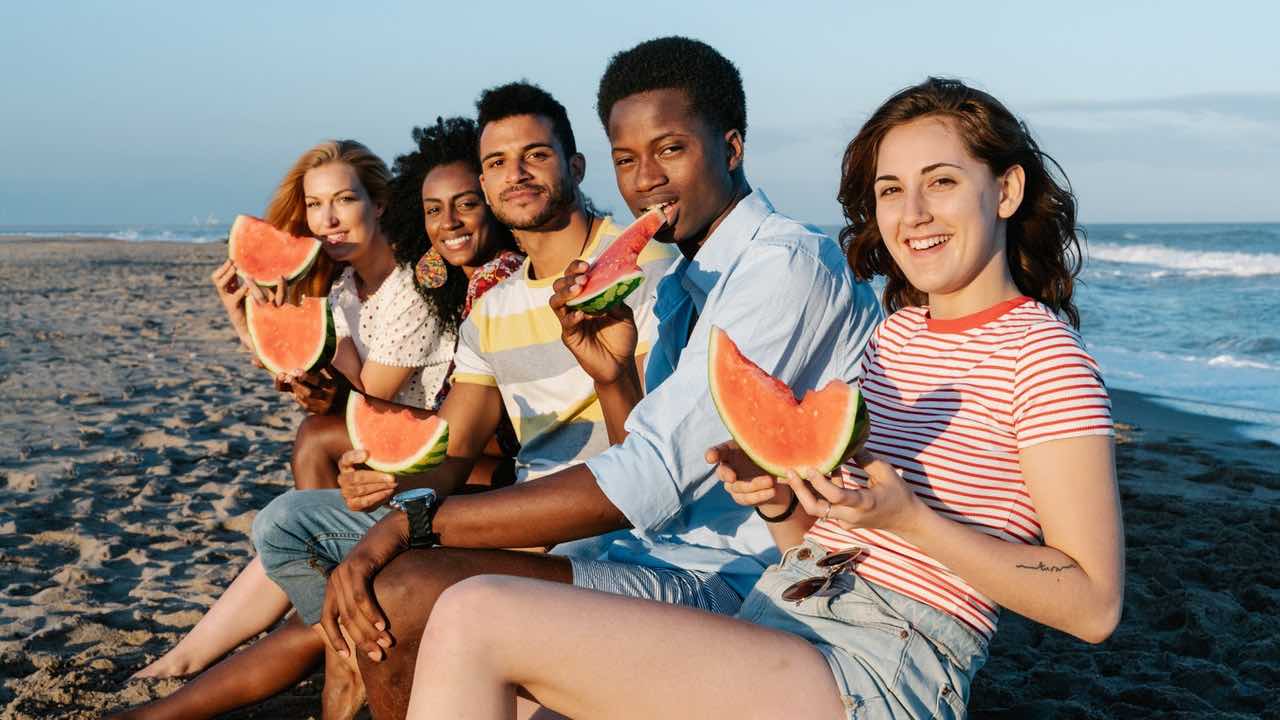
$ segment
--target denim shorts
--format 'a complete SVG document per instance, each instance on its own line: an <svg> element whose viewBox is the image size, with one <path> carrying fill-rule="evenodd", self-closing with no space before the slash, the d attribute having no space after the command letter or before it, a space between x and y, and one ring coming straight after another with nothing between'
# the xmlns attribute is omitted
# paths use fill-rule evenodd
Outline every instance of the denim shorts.
<svg viewBox="0 0 1280 720"><path fill-rule="evenodd" d="M815 564L827 551L815 543L808 541L787 551L779 564L768 568L743 603L738 618L791 633L808 640L826 659L842 696L848 718L965 718L971 679L987 658L986 641L948 614L846 571L836 578L838 595L807 598L798 604L780 598L784 589L797 581L827 574Z"/></svg>
<svg viewBox="0 0 1280 720"><path fill-rule="evenodd" d="M718 573L671 568L655 567L575 557L571 559L574 586L620 595L685 606L724 615L732 615L738 611L743 600Z"/></svg>

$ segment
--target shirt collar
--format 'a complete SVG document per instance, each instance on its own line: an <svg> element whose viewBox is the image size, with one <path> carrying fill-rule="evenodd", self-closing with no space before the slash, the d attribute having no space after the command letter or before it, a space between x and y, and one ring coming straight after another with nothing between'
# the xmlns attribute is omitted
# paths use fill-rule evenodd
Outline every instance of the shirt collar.
<svg viewBox="0 0 1280 720"><path fill-rule="evenodd" d="M756 189L738 203L707 238L692 259L681 258L681 285L700 308L711 290L722 275L742 253L751 241L766 218L776 211L762 189Z"/></svg>

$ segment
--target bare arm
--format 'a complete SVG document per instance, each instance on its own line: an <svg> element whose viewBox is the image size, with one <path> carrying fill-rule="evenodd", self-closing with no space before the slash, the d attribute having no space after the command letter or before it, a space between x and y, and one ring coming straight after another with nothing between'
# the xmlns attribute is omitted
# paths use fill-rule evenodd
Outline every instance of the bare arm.
<svg viewBox="0 0 1280 720"><path fill-rule="evenodd" d="M847 527L877 527L894 532L952 570L1000 605L1034 620L1095 643L1107 639L1118 623L1122 607L1124 572L1124 541L1111 438L1095 436L1051 441L1021 452L1022 473L1043 528L1044 546L1006 542L950 520L922 503L892 467L877 458L862 465L872 479L865 489L840 489L819 474L805 476L820 495L815 495L798 477L787 480L811 514L821 515L826 501L832 504L831 517Z"/></svg>
<svg viewBox="0 0 1280 720"><path fill-rule="evenodd" d="M359 367L359 382L366 394L385 400L392 400L417 368L385 365L375 361L367 360Z"/></svg>

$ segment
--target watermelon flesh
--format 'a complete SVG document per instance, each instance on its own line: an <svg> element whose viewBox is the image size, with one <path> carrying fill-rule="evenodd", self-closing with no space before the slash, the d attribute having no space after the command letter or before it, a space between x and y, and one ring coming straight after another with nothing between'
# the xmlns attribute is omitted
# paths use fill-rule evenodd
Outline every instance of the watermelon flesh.
<svg viewBox="0 0 1280 720"><path fill-rule="evenodd" d="M790 469L814 468L826 475L855 452L865 440L869 427L865 404L857 388L839 380L833 380L820 390L808 391L799 402L786 384L770 376L741 353L725 331L712 327L709 360L710 390L720 416L735 441L759 467L774 476L784 477Z"/></svg>
<svg viewBox="0 0 1280 720"><path fill-rule="evenodd" d="M322 245L317 239L297 237L277 229L265 221L246 215L238 215L233 223L228 240L228 255L236 267L238 274L261 286L274 287L282 276L287 283L305 274L314 263Z"/></svg>
<svg viewBox="0 0 1280 720"><path fill-rule="evenodd" d="M448 422L428 411L370 397L353 390L348 398L346 416L347 429L353 448L366 450L370 455L364 464L378 471L401 475L419 473L439 464L445 459L448 445Z"/></svg>
<svg viewBox="0 0 1280 720"><path fill-rule="evenodd" d="M570 307L591 314L602 314L617 306L643 282L644 275L637 263L640 253L657 232L666 225L667 219L661 207L655 207L648 210L620 233L608 248L593 261L585 273L586 283L576 296L565 304Z"/></svg>
<svg viewBox="0 0 1280 720"><path fill-rule="evenodd" d="M251 299L246 301L246 320L257 356L264 366L273 373L310 372L325 366L331 360L336 344L334 325L327 297L306 296L300 305L261 303Z"/></svg>

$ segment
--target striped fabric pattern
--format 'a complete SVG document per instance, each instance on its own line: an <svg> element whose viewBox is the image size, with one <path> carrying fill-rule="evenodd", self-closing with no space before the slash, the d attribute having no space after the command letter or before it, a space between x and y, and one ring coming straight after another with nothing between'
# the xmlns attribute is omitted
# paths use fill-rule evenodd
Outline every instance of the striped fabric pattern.
<svg viewBox="0 0 1280 720"><path fill-rule="evenodd" d="M518 480L526 480L555 472L601 452L609 446L603 415L592 381L563 344L559 322L549 305L556 277L529 279L530 264L527 259L520 269L479 297L461 328L452 381L498 387L522 447L516 459ZM638 258L646 279L626 300L636 318L638 334L637 355L647 354L658 332L653 307L657 284L675 258L675 248L651 241ZM589 261L605 250L622 229L606 216L580 258Z"/></svg>
<svg viewBox="0 0 1280 720"><path fill-rule="evenodd" d="M1021 476L1018 451L1043 442L1074 437L1113 434L1110 405L1097 363L1085 352L1080 337L1045 306L1023 296L967 318L940 321L929 319L927 307L904 308L883 322L868 345L859 376L872 424L867 448L892 463L926 504L946 517L1000 539L1014 543L1042 544L1043 536L1038 517ZM891 532L866 529L847 531L831 521L817 521L808 536L831 551L857 544L868 548L857 568L857 574L955 616L985 638L994 635L999 610L995 603L943 566ZM842 468L841 477L847 487L865 481L865 472L850 463Z"/></svg>

